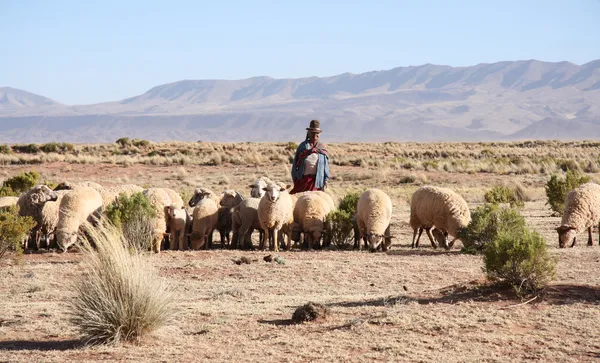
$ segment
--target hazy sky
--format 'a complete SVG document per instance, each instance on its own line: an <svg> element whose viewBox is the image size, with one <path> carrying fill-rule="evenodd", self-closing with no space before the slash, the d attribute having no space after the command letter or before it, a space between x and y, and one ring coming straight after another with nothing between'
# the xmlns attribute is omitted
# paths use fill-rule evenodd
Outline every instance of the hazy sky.
<svg viewBox="0 0 600 363"><path fill-rule="evenodd" d="M533 59L548 61L569 61L579 64L600 58L600 0L557 0L449 1L445 0L295 1L280 0L266 1L150 1L132 0L122 1L0 0L0 85L23 89L68 104L83 104L118 100L140 94L157 85L184 79L235 79L266 75L276 78L335 75L346 72L355 73L428 63L462 66L506 60Z"/></svg>

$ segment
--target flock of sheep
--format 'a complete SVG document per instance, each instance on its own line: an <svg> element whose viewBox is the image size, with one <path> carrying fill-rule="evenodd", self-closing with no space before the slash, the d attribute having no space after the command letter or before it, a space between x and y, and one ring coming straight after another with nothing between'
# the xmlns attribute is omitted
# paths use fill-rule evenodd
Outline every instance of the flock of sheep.
<svg viewBox="0 0 600 363"><path fill-rule="evenodd" d="M39 185L20 196L0 198L0 208L17 204L20 215L33 217L37 224L31 232L29 240L35 247L57 245L63 252L76 242L84 222L97 223L103 211L122 194L130 196L137 192L144 193L157 215L150 223L152 227L152 251L160 252L163 241L168 241L168 249L175 250L212 248L212 235L216 229L220 234L222 247L253 249L251 236L254 230L259 230L259 249L270 248L278 252L280 244L289 249L303 238L303 248L317 248L328 243L328 236L324 236L325 217L337 207L334 200L327 192L319 191L288 194L289 186L261 177L250 185L250 198L245 198L237 191L227 190L219 195L206 188L196 188L186 207L180 195L170 188L145 188L130 184L106 188L94 182L62 183L53 190L45 185ZM456 240L457 232L469 224L472 219L467 203L460 195L447 188L424 186L415 191L411 199L410 212L410 225L413 230L412 247L418 247L421 234L425 231L433 247L451 248ZM390 197L380 189L366 190L359 198L354 219L355 248L361 249L367 246L371 251L386 250L391 246L390 223L392 216L392 203ZM567 196L564 215L558 231L560 248L570 241L574 246L578 232L588 229L589 237L588 244L592 245L592 227L600 222L600 186L593 183L586 183L570 192Z"/></svg>

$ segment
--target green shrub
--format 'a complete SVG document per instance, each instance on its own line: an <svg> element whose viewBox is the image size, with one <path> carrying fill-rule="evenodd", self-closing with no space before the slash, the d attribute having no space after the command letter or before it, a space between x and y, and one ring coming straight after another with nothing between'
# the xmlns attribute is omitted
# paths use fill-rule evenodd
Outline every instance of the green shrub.
<svg viewBox="0 0 600 363"><path fill-rule="evenodd" d="M50 142L51 143L44 144L40 146L40 150L46 153L58 153L63 152L72 151L74 148L73 144L68 143L64 143Z"/></svg>
<svg viewBox="0 0 600 363"><path fill-rule="evenodd" d="M0 194L5 193L14 193L11 195L18 195L25 192L29 190L39 183L40 176L38 172L32 171L24 172L6 180L3 182L2 189L0 189Z"/></svg>
<svg viewBox="0 0 600 363"><path fill-rule="evenodd" d="M538 233L525 228L515 230L505 229L498 234L497 238L487 245L484 251L484 270L490 280L495 282L507 284L513 287L519 295L535 294L544 288L554 277L556 261L548 254L545 239Z"/></svg>
<svg viewBox="0 0 600 363"><path fill-rule="evenodd" d="M69 303L71 322L78 328L86 344L118 344L124 341L138 341L156 330L172 322L175 301L164 280L160 276L147 258L139 253L130 253L135 249L116 227L108 225L101 228L87 227L88 241L93 242L94 248L89 247L93 243L84 243L82 247L85 255L83 261L84 273L74 283L74 298Z"/></svg>
<svg viewBox="0 0 600 363"><path fill-rule="evenodd" d="M12 154L12 150L10 146L7 144L3 144L1 145L0 146L0 154Z"/></svg>
<svg viewBox="0 0 600 363"><path fill-rule="evenodd" d="M142 148L149 146L151 143L150 141L141 139L133 139L131 142L133 145L134 146Z"/></svg>
<svg viewBox="0 0 600 363"><path fill-rule="evenodd" d="M117 139L115 143L119 144L122 147L126 147L131 145L131 142L129 138L127 137L123 137L121 138Z"/></svg>
<svg viewBox="0 0 600 363"><path fill-rule="evenodd" d="M338 210L347 212L352 218L356 212L357 204L359 199L363 192L349 192L343 197L338 206Z"/></svg>
<svg viewBox="0 0 600 363"><path fill-rule="evenodd" d="M562 215L564 211L564 202L568 193L580 185L590 181L590 177L568 170L565 179L559 179L557 175L553 175L550 180L546 184L545 189L548 200L546 204L550 205L550 207L555 215Z"/></svg>
<svg viewBox="0 0 600 363"><path fill-rule="evenodd" d="M458 231L458 238L463 242L463 252L470 253L475 253L480 251L488 244L498 239L498 236L505 231L523 231L526 227L525 220L516 208L512 207L501 207L497 204L487 204L477 207L471 214L471 221L467 227Z"/></svg>
<svg viewBox="0 0 600 363"><path fill-rule="evenodd" d="M130 245L141 251L146 251L151 248L153 232L151 221L156 215L156 212L145 195L140 192L133 194L129 197L123 193L118 197L116 202L108 206L105 212L107 219L115 226L120 229L125 238L127 239Z"/></svg>
<svg viewBox="0 0 600 363"><path fill-rule="evenodd" d="M39 152L39 147L35 144L28 144L26 145L14 145L12 146L12 150L19 153L23 153L34 154L38 152Z"/></svg>
<svg viewBox="0 0 600 363"><path fill-rule="evenodd" d="M507 186L496 186L491 189L485 193L484 198L486 202L494 204L507 203L514 207L520 207L524 206L524 201L526 198L525 194L523 190L520 186L511 187Z"/></svg>
<svg viewBox="0 0 600 363"><path fill-rule="evenodd" d="M333 245L338 248L349 248L353 243L353 216L355 215L343 210L339 209L330 212L326 217L324 225L324 245L327 246Z"/></svg>
<svg viewBox="0 0 600 363"><path fill-rule="evenodd" d="M18 209L16 206L5 210L0 210L0 259L9 251L14 251L18 253L22 253L22 243L28 235L30 231L36 224L32 217L28 216L20 216L18 213Z"/></svg>
<svg viewBox="0 0 600 363"><path fill-rule="evenodd" d="M297 149L299 145L297 143L293 142L288 142L285 146L285 150L288 151L295 152Z"/></svg>

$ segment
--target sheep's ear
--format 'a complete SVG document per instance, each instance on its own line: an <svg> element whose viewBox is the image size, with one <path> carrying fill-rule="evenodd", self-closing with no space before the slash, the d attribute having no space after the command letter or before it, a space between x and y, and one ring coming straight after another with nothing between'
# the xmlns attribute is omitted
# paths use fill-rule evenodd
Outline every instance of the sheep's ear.
<svg viewBox="0 0 600 363"><path fill-rule="evenodd" d="M292 188L292 185L291 184L287 184L285 188L288 189Z"/></svg>
<svg viewBox="0 0 600 363"><path fill-rule="evenodd" d="M268 190L266 189L268 188L264 187L261 189L266 192Z"/></svg>
<svg viewBox="0 0 600 363"><path fill-rule="evenodd" d="M288 188L286 187L280 187L280 192L282 192L286 190Z"/></svg>
<svg viewBox="0 0 600 363"><path fill-rule="evenodd" d="M251 189L255 188L255 186L256 185L252 184L247 186Z"/></svg>

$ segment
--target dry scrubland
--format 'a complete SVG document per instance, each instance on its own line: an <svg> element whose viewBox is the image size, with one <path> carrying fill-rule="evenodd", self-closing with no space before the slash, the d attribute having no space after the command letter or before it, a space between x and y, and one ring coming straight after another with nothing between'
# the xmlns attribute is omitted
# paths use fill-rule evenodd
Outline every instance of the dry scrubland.
<svg viewBox="0 0 600 363"><path fill-rule="evenodd" d="M269 263L262 261L267 252L225 251L164 252L159 255L149 255L176 295L176 324L133 346L79 348L78 337L68 318L65 301L72 297L71 282L83 273L80 253L37 253L0 261L0 302L0 361L130 360L143 361L369 361L520 361L527 360L573 362L600 360L600 342L596 339L600 328L600 246L586 247L584 235L576 248L559 250L556 231L560 218L553 217L545 201L543 186L552 174L578 168L599 182L600 151L597 143L527 142L523 143L357 144L329 144L334 178L328 191L340 197L347 191L376 186L389 193L395 206L391 233L397 237L389 254L347 251L281 252L286 264ZM407 226L410 194L424 183L450 187L465 197L471 207L479 205L487 188L511 182L521 183L531 198L522 211L528 223L546 238L551 255L558 257L556 279L543 297L523 306L511 293L475 287L484 282L481 257L457 253L460 246L449 252L433 249L423 240L419 249L410 249L412 230ZM186 200L197 185L219 190L238 189L248 196L246 185L261 174L277 180L288 180L293 144L144 143L136 145L74 145L59 152L1 153L2 178L32 169L41 173L43 181L92 180L107 185L134 183L144 186L167 186L181 192ZM296 307L310 301L328 304L332 313L325 321L294 325L289 320ZM254 262L237 266L232 261L244 255Z"/></svg>

